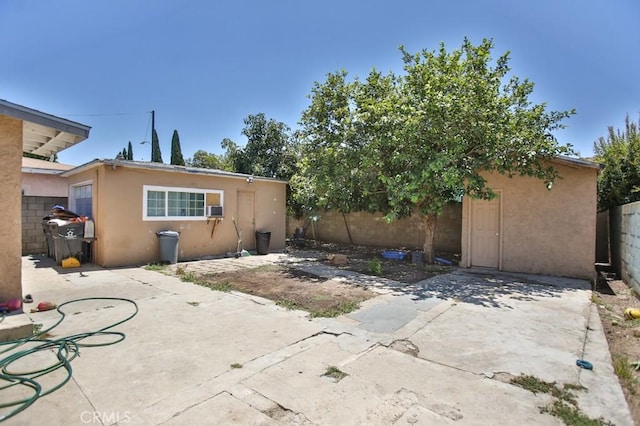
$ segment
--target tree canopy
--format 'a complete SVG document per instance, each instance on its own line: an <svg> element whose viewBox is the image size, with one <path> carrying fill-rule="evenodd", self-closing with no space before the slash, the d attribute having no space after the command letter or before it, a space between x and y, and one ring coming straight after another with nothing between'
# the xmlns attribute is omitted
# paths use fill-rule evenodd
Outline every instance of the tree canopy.
<svg viewBox="0 0 640 426"><path fill-rule="evenodd" d="M533 82L510 75L509 53L492 60L493 41L485 39L477 47L465 38L461 48L448 52L443 43L437 51L423 50L413 55L400 47L405 70L402 75L383 74L373 69L365 80L349 79L346 71L330 73L324 83L315 83L310 96L311 104L303 113L301 121L303 144L299 173L292 179L296 199L308 208L332 208L345 212L362 210L383 213L388 221L416 214L422 215L426 233L424 249L427 260L432 261L436 218L442 213L445 204L464 195L489 199L495 195L482 176L482 171L496 171L503 174L532 176L550 182L557 178L557 172L548 161L559 155L573 153L571 147L559 145L551 132L563 127L562 120L570 116L574 111L548 111L545 103L533 104L529 99L534 87Z"/></svg>
<svg viewBox="0 0 640 426"><path fill-rule="evenodd" d="M227 155L220 155L202 150L197 150L193 155L193 157L186 160L186 165L193 167L222 170L229 171L233 171L233 168L226 156Z"/></svg>
<svg viewBox="0 0 640 426"><path fill-rule="evenodd" d="M625 127L624 131L614 130L613 126L609 126L607 137L600 137L594 144L594 149L597 161L601 162L604 166L598 178L598 204L600 209L607 209L619 205L640 200L640 118L637 124L630 121L628 114L625 119Z"/></svg>
<svg viewBox="0 0 640 426"><path fill-rule="evenodd" d="M264 113L250 114L244 120L244 127L241 133L248 138L245 147L240 147L229 139L223 139L222 146L226 151L226 155L232 163L234 171L259 176L286 179L290 178L295 168L296 158L296 145L290 129L286 124L272 119L267 119Z"/></svg>

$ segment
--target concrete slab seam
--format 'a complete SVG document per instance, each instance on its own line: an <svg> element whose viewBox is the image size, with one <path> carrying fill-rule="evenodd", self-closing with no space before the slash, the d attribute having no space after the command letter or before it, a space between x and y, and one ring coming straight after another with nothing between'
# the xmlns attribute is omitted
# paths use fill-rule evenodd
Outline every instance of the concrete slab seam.
<svg viewBox="0 0 640 426"><path fill-rule="evenodd" d="M262 408L255 404L250 401L250 398L244 398L240 395L236 395L232 389L226 392L238 400L245 403L251 407L261 412L267 416L275 420L280 420L280 418L274 417L272 412L273 408L277 408L282 411L287 413L291 413L295 417L303 417L303 424L307 423L311 424L307 417L301 412L297 412L293 410L282 405L276 401L266 396L260 392L255 389L250 387L243 384L246 388L252 392L252 396L257 396L265 401L269 401L272 405L272 408L268 409Z"/></svg>

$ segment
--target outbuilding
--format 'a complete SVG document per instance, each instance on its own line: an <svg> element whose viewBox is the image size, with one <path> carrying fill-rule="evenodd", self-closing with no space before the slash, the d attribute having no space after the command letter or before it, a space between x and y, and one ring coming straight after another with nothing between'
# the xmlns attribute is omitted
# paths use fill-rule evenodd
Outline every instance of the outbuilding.
<svg viewBox="0 0 640 426"><path fill-rule="evenodd" d="M498 173L484 173L487 184L498 196L492 200L474 200L464 196L462 208L462 249L461 266L492 268L507 271L587 278L593 278L595 274L595 255L597 200L597 179L599 164L584 160L559 156L551 165L558 170L560 178L550 185L537 178L524 176L509 177Z"/></svg>
<svg viewBox="0 0 640 426"><path fill-rule="evenodd" d="M69 209L78 214L92 218L95 224L94 241L87 247L92 262L104 267L111 267L154 263L162 260L158 232L169 231L178 233L178 260L186 260L238 254L241 250L250 251L256 249L256 232L269 236L270 251L285 248L286 204L286 181L223 171L157 163L122 160L97 159L63 173L69 183Z"/></svg>

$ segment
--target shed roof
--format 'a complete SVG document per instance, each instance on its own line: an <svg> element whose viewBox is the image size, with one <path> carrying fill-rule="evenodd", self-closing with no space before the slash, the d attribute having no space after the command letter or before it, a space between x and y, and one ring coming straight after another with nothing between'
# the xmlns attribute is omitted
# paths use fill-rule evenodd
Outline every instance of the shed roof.
<svg viewBox="0 0 640 426"><path fill-rule="evenodd" d="M74 145L88 138L91 127L20 105L16 104L0 99L0 114L23 121L23 151L26 152L48 157Z"/></svg>
<svg viewBox="0 0 640 426"><path fill-rule="evenodd" d="M214 169L210 169L175 165L161 163L112 159L96 159L89 162L62 173L61 175L66 177L74 175L96 167L104 165L114 167L119 167L160 171L176 173L207 175L229 178L249 179L250 178L254 181L261 181L287 184L287 180L257 176Z"/></svg>
<svg viewBox="0 0 640 426"><path fill-rule="evenodd" d="M555 160L557 162L576 167L584 167L598 169L598 170L602 167L601 164L589 160L563 156L557 156Z"/></svg>

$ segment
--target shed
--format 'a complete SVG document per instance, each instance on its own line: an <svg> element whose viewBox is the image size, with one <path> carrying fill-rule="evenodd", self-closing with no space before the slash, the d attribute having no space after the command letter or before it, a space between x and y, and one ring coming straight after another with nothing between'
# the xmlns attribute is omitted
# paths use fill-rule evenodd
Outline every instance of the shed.
<svg viewBox="0 0 640 426"><path fill-rule="evenodd" d="M558 170L560 177L549 189L542 180L531 177L523 176L508 177L495 172L482 174L488 185L499 195L492 200L475 200L464 197L462 209L462 251L461 266L493 268L506 271L590 278L594 278L597 202L597 177L600 165L589 161L566 157L559 157L553 161L553 166Z"/></svg>
<svg viewBox="0 0 640 426"><path fill-rule="evenodd" d="M140 161L97 159L63 173L69 184L69 209L79 214L93 218L95 225L95 239L91 248L93 262L104 267L135 265L158 262L161 258L157 233L166 230L179 232L178 260L188 260L226 255L237 251L239 232L244 250L254 250L256 245L255 231L270 232L270 250L285 248L286 207L286 181L223 171Z"/></svg>

